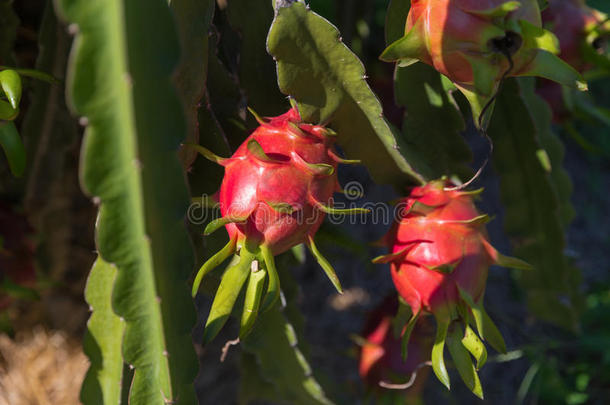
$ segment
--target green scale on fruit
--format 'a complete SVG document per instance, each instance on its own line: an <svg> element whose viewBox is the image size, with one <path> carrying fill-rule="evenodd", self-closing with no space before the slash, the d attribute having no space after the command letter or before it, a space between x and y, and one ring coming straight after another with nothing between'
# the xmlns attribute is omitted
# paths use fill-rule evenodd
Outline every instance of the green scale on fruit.
<svg viewBox="0 0 610 405"><path fill-rule="evenodd" d="M222 217L210 222L205 229L206 235L224 226L229 234L229 243L201 267L194 281L192 292L196 295L203 277L230 257L235 255L223 275L208 318L204 334L204 344L213 339L227 320L241 290L246 289L240 332L240 338L244 338L250 331L259 312L271 308L280 298L280 282L273 257L302 243L306 244L337 290L343 292L339 280L331 265L320 253L314 242L314 237L326 214L348 214L369 212L363 209L337 209L332 207L332 195L340 190L336 172L339 163L356 163L340 158L333 146L337 135L331 129L302 122L298 109L294 106L288 112L277 117L263 119L254 114L260 125L243 143L230 158L221 158L197 145L192 145L207 158L224 166L225 172L218 196Z"/></svg>
<svg viewBox="0 0 610 405"><path fill-rule="evenodd" d="M412 0L410 12L407 17L404 36L387 47L381 56L382 60L399 62L402 67L419 61L429 64L453 82L469 101L476 124L486 128L490 114L480 115L492 109L486 107L492 102L502 79L508 76L535 76L542 77L585 90L586 86L580 74L558 57L559 43L552 33L542 28L540 12L537 0L506 1L502 0Z"/></svg>
<svg viewBox="0 0 610 405"><path fill-rule="evenodd" d="M403 202L404 210L384 240L392 253L374 259L374 263L390 263L393 282L399 294L410 308L412 313L403 336L403 357L407 355L406 350L411 332L421 314L428 313L435 317L437 325L436 336L431 355L433 370L441 382L449 389L450 383L444 359L444 348L447 346L457 370L468 387L479 397L483 397L482 387L476 371L486 362L487 350L481 341L486 341L496 350L503 353L506 349L502 336L483 308L483 299L489 267L495 264L512 268L529 269L530 265L520 260L502 255L488 242L485 227L489 217L478 212L472 200L480 191L461 191L447 180L439 180L414 188ZM476 360L474 365L471 356Z"/></svg>

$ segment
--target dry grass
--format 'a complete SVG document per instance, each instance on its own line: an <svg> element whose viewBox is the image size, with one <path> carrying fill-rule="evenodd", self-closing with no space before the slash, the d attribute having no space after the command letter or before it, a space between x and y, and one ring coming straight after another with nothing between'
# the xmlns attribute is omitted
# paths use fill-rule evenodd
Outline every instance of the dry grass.
<svg viewBox="0 0 610 405"><path fill-rule="evenodd" d="M81 384L88 366L88 361L81 348L80 343L71 341L62 332L49 332L41 328L35 328L32 332L21 334L14 340L4 334L0 335L0 405L73 405L80 404L78 397Z"/></svg>

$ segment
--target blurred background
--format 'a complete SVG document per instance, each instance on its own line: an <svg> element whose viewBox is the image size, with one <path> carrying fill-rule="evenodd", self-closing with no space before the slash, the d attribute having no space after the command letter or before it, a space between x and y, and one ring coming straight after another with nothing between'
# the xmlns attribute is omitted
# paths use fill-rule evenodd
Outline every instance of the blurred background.
<svg viewBox="0 0 610 405"><path fill-rule="evenodd" d="M96 209L79 188L78 167L82 126L71 116L65 104L63 84L50 86L26 79L20 117L15 121L24 140L29 160L25 177L13 178L4 160L0 158L0 235L3 241L0 261L0 361L0 405L77 404L79 387L89 364L80 347L89 312L83 296L87 275L96 256L93 237ZM522 293L507 268L492 268L488 283L485 306L506 339L509 354L492 356L480 373L486 396L485 403L496 404L601 404L610 402L610 275L607 248L610 244L610 113L610 77L602 75L590 82L591 97L602 114L576 116L556 129L567 149L564 164L573 181L572 203L577 213L568 231L567 255L582 273L582 292L585 298L579 335L534 319L528 312ZM295 301L305 316L303 331L309 345L309 357L319 379L338 403L365 403L363 385L358 374L357 348L351 336L361 333L366 316L393 288L387 266L370 264L370 258L386 252L372 244L388 230L384 224L347 224L322 227L319 245L336 268L346 292L339 297L312 258L293 266L292 274L300 287ZM43 0L0 0L0 65L43 69L63 81L71 42L67 27L55 19L51 5ZM384 31L387 4L386 0L310 0L310 8L338 26L344 41L365 63L369 83L382 102L387 118L400 128L403 111L394 105L392 65L377 60L385 46ZM240 348L231 348L224 362L218 362L224 342L237 336L237 324L232 320L211 345L198 351L203 367L195 384L203 404L237 404L240 390ZM475 185L486 188L478 207L495 218L488 226L491 241L501 252L510 253L510 246L503 229L503 214L497 177L489 164ZM375 185L363 167L346 167L339 173L342 184L356 180L366 193L357 203L390 201L399 197L391 187ZM450 393L433 377L427 380L423 396L425 403L467 404L479 402L452 372L455 382ZM225 9L231 0L218 0L214 31L241 43L242 32L230 26ZM487 154L487 145L469 124L465 136L475 156L472 166L477 169ZM231 80L239 81L237 64L218 49L219 60ZM196 343L211 300L198 295L199 324L194 333ZM274 88L266 96L274 99L279 110L288 108L288 101ZM587 2L593 7L610 14L610 4L603 0ZM13 24L17 24L14 39L7 36ZM191 179L194 190L204 191L195 179ZM257 111L262 115L274 115L282 111ZM44 102L32 96L45 93ZM261 7L268 7L268 1L261 1ZM43 35L52 39L38 42ZM27 287L23 291L13 284Z"/></svg>

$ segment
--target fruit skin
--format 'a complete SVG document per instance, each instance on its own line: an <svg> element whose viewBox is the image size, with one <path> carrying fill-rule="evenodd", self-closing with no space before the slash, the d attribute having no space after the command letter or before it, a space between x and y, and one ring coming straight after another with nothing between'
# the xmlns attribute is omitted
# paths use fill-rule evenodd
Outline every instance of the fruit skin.
<svg viewBox="0 0 610 405"><path fill-rule="evenodd" d="M470 102L476 125L484 128L488 125L489 117L483 117L491 104L502 78L506 76L541 76L585 91L586 85L578 73L554 54L559 52L557 39L550 32L543 29L537 0L507 1L503 0L412 0L405 26L405 36L389 45L379 58L386 61L398 61L401 67L420 61L429 64L452 81Z"/></svg>
<svg viewBox="0 0 610 405"><path fill-rule="evenodd" d="M482 190L470 192L457 189L451 182L441 179L415 188L400 204L399 218L385 238L391 253L373 260L377 263L389 263L393 282L399 294L411 308L412 316L405 331L414 326L422 313L432 313L436 319L437 331L431 357L433 370L441 382L449 389L450 384L443 353L446 340L461 377L475 395L483 398L482 388L469 353L476 358L477 370L486 362L487 354L481 339L486 340L498 351L506 352L505 344L497 328L485 312L482 305L489 266L493 264L529 270L530 266L520 260L503 256L487 242L487 235L484 225L490 218L486 215L480 215L472 199ZM471 324L475 324L480 338L472 331Z"/></svg>
<svg viewBox="0 0 610 405"><path fill-rule="evenodd" d="M583 47L588 46L588 37L597 27L604 28L600 26L608 17L599 11L587 6L584 1L576 0L550 0L548 6L542 13L542 18L543 24L557 36L560 44L560 52L559 56L578 71L582 73L593 67L592 63L583 54ZM603 31L599 37L591 38L589 42L593 42L599 38L599 46L603 46L605 41Z"/></svg>
<svg viewBox="0 0 610 405"><path fill-rule="evenodd" d="M606 69L610 68L610 61L607 56L607 41L610 34L610 23L606 22L607 16L599 11L587 6L584 1L576 0L552 0L542 14L542 20L545 27L553 32L559 40L560 46L560 57L580 73L584 73L597 65ZM573 114L565 103L562 86L549 80L540 79L537 85L537 93L546 100L552 110L553 116L553 122L558 123L566 122Z"/></svg>
<svg viewBox="0 0 610 405"><path fill-rule="evenodd" d="M458 190L446 191L444 182L432 182L422 187L416 187L405 201L405 208L408 212L386 238L390 242L392 254L409 249L404 256L391 264L392 279L398 291L415 313L422 309L427 312L434 313L442 310L456 313L455 305L460 301L458 286L469 293L475 301L482 297L485 289L489 266L495 262L494 258L495 252L486 240L487 234L481 221L467 222L477 218L483 219L474 205L471 195ZM430 211L423 215L417 208L423 204L423 211ZM413 241L419 241L414 246Z"/></svg>
<svg viewBox="0 0 610 405"><path fill-rule="evenodd" d="M393 322L398 310L398 300L396 294L386 297L369 315L362 332L365 342L360 348L359 369L360 376L367 385L369 389L379 395L387 395L396 394L404 396L404 390L394 391L381 387L378 383L383 382L402 384L408 381L416 370L417 377L407 391L407 395L412 398L418 397L422 392L430 371L429 367L417 367L429 360L434 336L433 324L428 316L419 319L408 344L408 356L404 361L401 354L401 337L394 335Z"/></svg>
<svg viewBox="0 0 610 405"><path fill-rule="evenodd" d="M299 128L301 121L297 109L292 109L286 113L258 127L225 163L225 173L219 195L222 217L248 217L246 224L232 223L225 225L231 238L242 240L247 237L268 245L275 256L301 243L306 242L309 236L313 236L324 219L324 213L317 209L318 204L330 205L332 196L338 187L336 172L337 164L329 152L333 150L334 137L326 135L327 131L321 126L303 125ZM247 148L250 140L255 140L273 161L268 163L258 158ZM328 165L328 171L319 174L303 165L303 161L310 163ZM286 206L286 210L294 212L282 212L273 205Z"/></svg>
<svg viewBox="0 0 610 405"><path fill-rule="evenodd" d="M222 217L212 221L206 226L205 235L225 226L229 236L229 243L205 262L197 274L193 283L192 294L196 295L203 277L230 257L235 255L224 273L213 302L204 332L204 344L214 338L228 318L240 292L247 285L239 337L243 339L250 331L258 314L272 308L280 297L280 282L273 257L303 242L307 245L339 293L342 289L338 278L329 262L321 255L314 243L314 236L327 213L337 214L366 213L365 209L332 209L332 194L340 190L336 170L339 163L359 163L339 158L333 146L337 134L323 126L303 123L295 104L288 112L280 116L263 119L254 114L260 125L229 158L221 158L198 145L191 145L209 159L225 167L225 173L218 196Z"/></svg>
<svg viewBox="0 0 610 405"><path fill-rule="evenodd" d="M406 22L405 33L414 28L429 41L426 52L422 53L422 61L430 65L453 81L464 86L474 85L474 73L469 58L473 58L481 63L491 55L497 53L490 62L496 66L496 75L493 80L498 81L509 66L507 59L492 48L491 42L506 36L511 24L521 20L527 21L536 26L541 27L540 13L535 0L522 1L520 7L502 17L501 23L494 21L494 17L477 15L477 12L499 6L506 1L500 0L414 0ZM514 67L512 74L517 75L521 72L525 71L536 55L536 49L523 49L515 43L516 49L509 50L513 56Z"/></svg>

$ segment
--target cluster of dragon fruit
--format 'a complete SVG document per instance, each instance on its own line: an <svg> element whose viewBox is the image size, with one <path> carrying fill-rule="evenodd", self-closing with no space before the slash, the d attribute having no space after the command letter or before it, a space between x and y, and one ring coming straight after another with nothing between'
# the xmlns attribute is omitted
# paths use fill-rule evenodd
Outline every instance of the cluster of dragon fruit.
<svg viewBox="0 0 610 405"><path fill-rule="evenodd" d="M384 238L389 254L374 259L375 263L389 264L389 272L396 291L373 312L362 333L359 373L374 395L404 395L404 390L415 398L421 392L430 369L446 387L451 388L445 357L445 347L451 358L451 365L474 394L483 399L483 390L477 372L487 361L487 344L500 353L506 352L506 345L498 329L484 309L484 297L489 267L495 265L528 270L528 263L501 254L490 243L485 227L490 217L479 212L474 204L481 190L469 190L462 184L446 177L411 187L402 202L406 208ZM200 148L203 155L224 167L224 176L218 196L222 217L210 223L205 232L210 233L225 226L230 241L201 267L192 287L195 296L204 277L216 267L230 260L218 287L206 325L204 339L206 343L214 338L227 320L241 291L245 289L240 332L241 340L248 335L260 314L280 304L281 288L274 257L300 244L307 246L337 290L341 293L341 284L333 268L316 247L314 240L325 214L348 214L365 210L342 210L333 207L333 193L342 191L336 176L341 164L356 163L341 157L334 145L339 135L325 126L302 121L298 106L296 102L286 114L272 118L256 117L260 125L229 158L222 158ZM504 78L511 76L538 76L538 92L549 101L557 121L570 113L565 104L566 86L584 89L583 73L608 64L606 40L610 25L605 15L586 6L582 0L550 0L542 11L537 0L412 0L403 37L387 47L380 58L406 66L419 61L430 65L452 82L471 103L475 126L485 128L487 110Z"/></svg>

